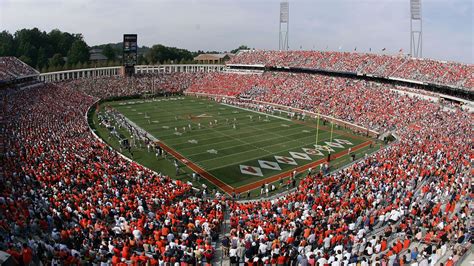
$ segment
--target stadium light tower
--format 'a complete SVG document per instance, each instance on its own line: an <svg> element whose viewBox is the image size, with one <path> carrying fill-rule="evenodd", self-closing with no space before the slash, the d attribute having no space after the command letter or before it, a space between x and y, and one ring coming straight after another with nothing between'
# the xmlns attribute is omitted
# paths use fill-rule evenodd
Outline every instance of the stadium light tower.
<svg viewBox="0 0 474 266"><path fill-rule="evenodd" d="M289 39L288 41L289 35L289 2L285 1L280 3L280 9L279 30L279 50L282 50L287 51L289 48Z"/></svg>
<svg viewBox="0 0 474 266"><path fill-rule="evenodd" d="M422 23L421 4L421 0L410 0L410 8L411 12L410 19L410 55L413 57L422 57Z"/></svg>

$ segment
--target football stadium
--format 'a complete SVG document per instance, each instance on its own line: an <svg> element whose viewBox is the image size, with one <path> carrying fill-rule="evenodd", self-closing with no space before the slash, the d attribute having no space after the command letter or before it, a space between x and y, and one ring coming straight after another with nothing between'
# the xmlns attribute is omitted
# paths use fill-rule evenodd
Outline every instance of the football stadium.
<svg viewBox="0 0 474 266"><path fill-rule="evenodd" d="M0 181L0 262L4 265L276 265L345 265L471 265L473 260L472 182L474 155L474 67L471 53L466 62L448 61L423 56L421 0L405 1L410 19L410 52L393 52L350 49L291 49L289 38L290 6L298 6L299 2L278 2L279 34L278 49L240 47L229 52L196 52L160 45L140 46L141 34L121 33L118 44L88 46L81 34L23 29L14 34L4 31L0 34Z"/></svg>

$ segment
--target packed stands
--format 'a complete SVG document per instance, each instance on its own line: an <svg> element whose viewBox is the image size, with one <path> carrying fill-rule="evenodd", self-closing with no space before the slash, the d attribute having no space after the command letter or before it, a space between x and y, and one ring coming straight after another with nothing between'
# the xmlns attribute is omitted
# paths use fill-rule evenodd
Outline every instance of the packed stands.
<svg viewBox="0 0 474 266"><path fill-rule="evenodd" d="M219 73L146 75L134 78L113 77L77 80L21 90L8 88L0 91L3 128L1 134L3 154L0 190L0 248L13 256L18 263L41 262L53 265L90 264L143 265L195 265L210 264L215 253L212 243L216 241L228 211L231 230L221 244L228 249L228 258L233 266L238 261L253 265L426 265L458 263L472 243L471 217L473 145L473 115L455 106L444 107L438 103L397 93L394 86L369 81L318 75L275 72L260 74ZM97 99L146 93L155 87L161 91L199 93L246 98L261 103L279 104L317 112L380 131L392 131L398 138L397 142L333 174L323 175L316 170L301 179L296 191L276 198L245 202L238 202L222 198L206 199L197 196L189 185L150 171L124 158L95 138L89 130L84 114ZM359 55L350 60L352 54L313 52L256 52L233 57L233 63L319 67L348 71L368 69L377 73L397 72L402 64L418 69L418 64L398 57ZM442 81L458 82L469 79L470 66L452 65L453 73L440 77ZM435 63L427 63L417 72L399 72L402 76L434 78L440 69Z"/></svg>
<svg viewBox="0 0 474 266"><path fill-rule="evenodd" d="M0 187L0 224L1 248L13 256L16 262L26 266L30 262L57 265L113 263L148 263L153 264L176 261L193 265L210 261L215 253L210 243L216 239L223 217L224 206L219 199L204 199L196 197L189 185L152 172L125 159L92 136L84 116L87 109L96 99L81 92L64 86L45 85L39 88L20 90L1 90L5 124L2 137L6 152L2 169L2 181ZM35 256L24 256L32 251Z"/></svg>
<svg viewBox="0 0 474 266"><path fill-rule="evenodd" d="M270 67L282 66L288 67L318 69L342 72L348 72L374 75L386 77L394 77L437 84L448 85L463 88L469 90L473 90L474 66L452 62L445 62L428 59L421 59L411 58L404 56L393 56L359 53L337 52L330 51L326 52L316 51L273 51L251 50L241 52L226 63L229 65L235 64L246 65L254 65L258 64Z"/></svg>
<svg viewBox="0 0 474 266"><path fill-rule="evenodd" d="M15 57L0 57L0 81L8 81L25 77L40 74L36 70L26 64Z"/></svg>
<svg viewBox="0 0 474 266"><path fill-rule="evenodd" d="M396 97L397 93L392 90L395 86L360 80L319 75L275 72L268 72L261 75L249 75L214 73L205 77L191 86L186 92L215 94L229 96L237 96L244 95L254 100L292 107L327 115L376 130L384 129L391 130L402 119L399 114L410 110L398 109L398 105L407 103L409 97ZM386 97L395 99L380 106Z"/></svg>
<svg viewBox="0 0 474 266"><path fill-rule="evenodd" d="M229 96L234 96L243 92L247 90L253 86L258 86L259 78L259 74L248 74L226 73L214 72L216 73L208 73L206 76L192 84L187 92L201 92L214 95Z"/></svg>
<svg viewBox="0 0 474 266"><path fill-rule="evenodd" d="M318 108L319 112L380 130L393 130L399 135L399 142L348 168L330 176L323 176L319 173L309 175L301 181L296 192L280 198L255 202L231 204L231 261L249 261L290 265L297 260L302 265L313 264L347 265L363 260L372 265L386 263L393 266L395 259L399 263L421 262L425 260L432 265L441 260L448 260L447 254L465 252L466 246L470 245L470 211L468 203L472 193L469 183L472 172L470 166L474 158L471 150L473 133L472 123L473 115L458 109L446 112L439 104L393 92L390 86L363 81L305 74L267 73L263 75L253 75L251 81L245 76L248 89L244 94L256 100L306 109ZM203 93L208 89L213 95L219 83L231 81L239 83L238 79L243 76L235 74L215 81L214 86L211 79L201 84L195 84L188 90ZM227 88L219 93L227 95L240 95L243 89L231 90Z"/></svg>
<svg viewBox="0 0 474 266"><path fill-rule="evenodd" d="M448 62L446 63L442 63L438 61L427 59L412 59L406 61L397 71L392 73L392 76L440 84L447 84L459 87L464 87L473 90L474 88L466 85L472 84L474 70L474 66Z"/></svg>
<svg viewBox="0 0 474 266"><path fill-rule="evenodd" d="M71 80L58 83L64 86L74 88L82 91L89 95L102 98L107 98L121 96L127 96L138 95L146 93L157 94L165 92L170 93L174 93L181 92L186 89L192 84L201 78L204 75L200 73L194 73L174 72L176 73L156 74L142 74L132 77L127 77L117 76L97 78L86 78Z"/></svg>

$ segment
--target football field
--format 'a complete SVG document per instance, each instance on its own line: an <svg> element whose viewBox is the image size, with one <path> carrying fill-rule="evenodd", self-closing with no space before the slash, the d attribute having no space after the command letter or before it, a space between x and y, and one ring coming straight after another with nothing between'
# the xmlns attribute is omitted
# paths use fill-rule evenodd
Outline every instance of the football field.
<svg viewBox="0 0 474 266"><path fill-rule="evenodd" d="M329 124L324 126L321 122L318 131L315 120L293 120L279 114L272 115L230 106L205 99L188 96L179 97L129 100L106 103L111 107L120 112L138 126L159 140L162 147L188 167L228 193L233 191L244 192L257 187L264 183L269 183L290 175L293 170L302 172L309 168L319 169L318 165L326 160L330 151L332 159L348 156L348 149L355 151L367 148L372 140L368 138L357 136L347 131L337 130L335 126L332 135ZM320 132L316 139L316 131Z"/></svg>

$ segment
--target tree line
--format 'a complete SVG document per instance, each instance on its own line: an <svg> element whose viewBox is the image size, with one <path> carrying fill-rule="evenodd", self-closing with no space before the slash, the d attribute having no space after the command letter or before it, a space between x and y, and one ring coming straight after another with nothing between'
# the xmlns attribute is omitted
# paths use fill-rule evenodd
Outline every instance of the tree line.
<svg viewBox="0 0 474 266"><path fill-rule="evenodd" d="M53 30L48 33L35 28L31 29L25 29L19 30L12 34L6 31L0 32L0 56L15 56L24 62L38 70L46 70L51 69L55 70L61 68L70 68L79 67L88 62L89 58L89 49L81 34L73 34L57 30Z"/></svg>
<svg viewBox="0 0 474 266"><path fill-rule="evenodd" d="M31 29L21 29L12 34L7 31L0 32L0 56L14 56L41 72L47 72L83 68L113 66L121 65L122 49L122 42L116 43L88 46L84 39L82 34L63 32L57 29L52 30L49 32L41 31L37 28ZM150 47L144 46L138 48L138 64L164 64L168 63L181 64L188 64L193 63L193 58L202 53L220 53L217 51L191 51L184 49L157 44ZM90 61L90 49L101 49L103 54L108 60ZM235 52L240 49L249 49L244 44L230 52Z"/></svg>

